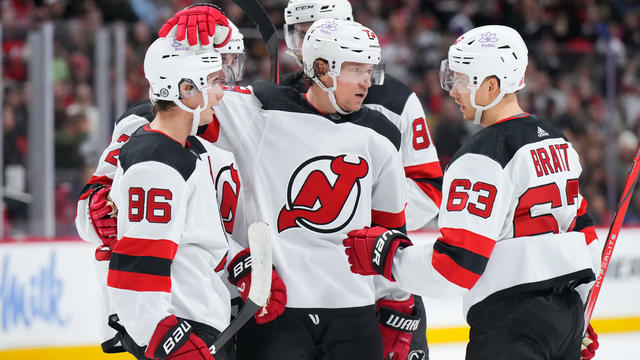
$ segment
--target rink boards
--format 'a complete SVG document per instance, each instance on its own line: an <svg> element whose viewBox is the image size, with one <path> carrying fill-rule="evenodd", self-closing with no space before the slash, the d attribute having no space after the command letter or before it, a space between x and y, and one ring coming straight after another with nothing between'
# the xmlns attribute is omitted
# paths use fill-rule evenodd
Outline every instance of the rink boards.
<svg viewBox="0 0 640 360"><path fill-rule="evenodd" d="M103 358L98 346L101 338L99 332L101 320L97 313L98 295L93 267L93 245L72 239L59 241L20 241L0 243L0 359L43 359L58 359ZM621 233L595 310L593 325L599 333L640 331L640 307L637 302L640 295L640 228L624 228ZM429 343L466 341L469 330L461 316L461 299L438 300L426 298ZM414 241L435 241L437 232L421 232L412 234ZM104 355L105 359L131 358L125 355ZM601 239L605 239L607 229L597 229Z"/></svg>

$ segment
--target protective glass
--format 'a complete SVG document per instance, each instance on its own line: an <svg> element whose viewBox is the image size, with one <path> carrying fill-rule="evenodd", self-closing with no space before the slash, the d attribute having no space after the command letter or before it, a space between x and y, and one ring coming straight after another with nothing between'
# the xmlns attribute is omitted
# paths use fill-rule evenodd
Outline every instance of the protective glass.
<svg viewBox="0 0 640 360"><path fill-rule="evenodd" d="M439 75L441 88L448 92L455 88L456 92L460 94L470 93L469 84L470 84L468 75L458 73L458 75L454 74L456 73L450 69L448 60L442 60L440 67L440 71Z"/></svg>
<svg viewBox="0 0 640 360"><path fill-rule="evenodd" d="M368 64L343 64L339 75L337 79L342 82L353 83L361 83L366 82L368 78L373 85L382 85L384 81L384 64L378 64L374 65Z"/></svg>
<svg viewBox="0 0 640 360"><path fill-rule="evenodd" d="M242 80L245 66L246 54L244 53L227 53L225 54L221 54L222 62L221 81L223 85L233 85L237 82Z"/></svg>

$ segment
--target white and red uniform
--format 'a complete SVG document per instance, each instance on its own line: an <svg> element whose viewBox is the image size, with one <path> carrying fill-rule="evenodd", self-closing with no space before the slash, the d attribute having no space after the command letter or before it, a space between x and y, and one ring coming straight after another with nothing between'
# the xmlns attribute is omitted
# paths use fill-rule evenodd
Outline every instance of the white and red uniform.
<svg viewBox="0 0 640 360"><path fill-rule="evenodd" d="M267 221L276 232L273 245L274 266L287 288L287 308L345 308L372 305L376 300L372 278L352 274L341 244L348 231L376 224L392 228L404 229L405 189L401 158L399 151L400 135L396 127L378 112L365 108L348 115L334 118L324 116L311 106L302 95L292 88L262 82L251 89L236 87L234 91L228 91L215 109L219 124L219 134L212 125L203 136L235 154L244 175L241 193L245 204L251 204L251 209L239 209L237 213L235 241L247 245L246 234L241 229L258 220Z"/></svg>
<svg viewBox="0 0 640 360"><path fill-rule="evenodd" d="M88 213L90 194L98 187L104 185L111 185L117 169L117 161L122 147L137 129L149 123L153 118L151 111L151 102L147 100L133 105L126 111L116 123L112 137L112 141L102 154L96 170L85 188L78 202L77 214L75 223L79 234L83 240L101 245L102 243L95 230ZM216 203L220 213L203 214L199 215L217 223L222 219L224 228L227 233L231 234L234 225L238 193L241 187L240 178L233 154L229 152L216 148L214 156L210 157L216 192ZM109 261L96 261L96 271L102 292L105 321L102 335L104 340L111 339L115 334L115 330L107 326L106 317L115 312L110 303L106 289ZM230 241L230 245L234 245L234 241Z"/></svg>
<svg viewBox="0 0 640 360"><path fill-rule="evenodd" d="M199 322L221 331L228 325L230 317L230 298L225 282L217 273L222 271L229 248L225 232L218 211L212 161L220 151L207 142L197 137L188 137L186 148L165 134L151 129L148 123L135 131L121 149L110 195L118 209L118 239L112 250L107 280L111 307L130 336L140 347L148 344L157 324L169 315Z"/></svg>
<svg viewBox="0 0 640 360"><path fill-rule="evenodd" d="M406 226L409 231L421 228L437 215L440 207L442 196L441 188L442 180L442 171L436 149L431 138L426 116L417 95L401 82L392 76L385 75L385 80L383 84L370 87L363 103L366 107L379 111L397 127L401 134L400 148L406 179L407 191ZM295 73L285 74L280 77L280 84L294 87L302 92L306 92L307 88L304 84L303 71Z"/></svg>
<svg viewBox="0 0 640 360"><path fill-rule="evenodd" d="M418 245L399 250L394 259L393 274L399 285L408 291L431 297L463 296L465 317L471 307L493 295L502 296L571 283L587 285L577 289L584 299L589 284L598 270L600 250L591 219L586 212L586 202L579 193L578 184L581 168L577 153L560 131L533 115L525 114L497 122L475 134L456 154L444 174L442 203L439 220L441 236L433 246Z"/></svg>

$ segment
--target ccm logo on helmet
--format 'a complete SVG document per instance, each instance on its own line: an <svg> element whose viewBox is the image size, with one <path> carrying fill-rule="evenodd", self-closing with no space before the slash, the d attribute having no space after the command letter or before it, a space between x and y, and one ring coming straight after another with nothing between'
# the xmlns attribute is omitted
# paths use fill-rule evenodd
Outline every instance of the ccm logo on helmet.
<svg viewBox="0 0 640 360"><path fill-rule="evenodd" d="M314 5L302 5L294 8L295 12L296 11L306 10L314 8Z"/></svg>

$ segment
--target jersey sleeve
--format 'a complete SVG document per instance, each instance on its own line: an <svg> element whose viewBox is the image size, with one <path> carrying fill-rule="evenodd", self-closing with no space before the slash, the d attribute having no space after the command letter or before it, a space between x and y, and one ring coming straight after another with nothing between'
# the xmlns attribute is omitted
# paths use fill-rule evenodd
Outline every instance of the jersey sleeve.
<svg viewBox="0 0 640 360"><path fill-rule="evenodd" d="M261 132L251 131L257 125L256 122L260 117L261 111L261 103L253 93L251 87L243 87L235 86L224 91L224 97L215 108L215 116L214 121L208 126L206 132L201 136L219 147L237 154L242 149L244 143L254 141L254 145L258 143Z"/></svg>
<svg viewBox="0 0 640 360"><path fill-rule="evenodd" d="M387 150L390 155L386 157L386 161L381 166L379 172L374 179L372 194L371 212L372 226L381 226L406 232L406 221L405 217L406 193L404 183L404 177L402 173L402 166L400 154L396 150L389 146Z"/></svg>
<svg viewBox="0 0 640 360"><path fill-rule="evenodd" d="M170 166L158 162L148 161L135 164L123 173L122 168L118 168L111 193L118 210L118 240L112 251L107 280L107 285L112 304L125 328L138 345L147 345L158 323L172 312L171 305L171 265L180 245L182 230L185 225L187 200L189 196L188 185L180 174Z"/></svg>
<svg viewBox="0 0 640 360"><path fill-rule="evenodd" d="M408 230L416 230L422 227L438 214L442 198L442 171L435 146L432 140L429 130L426 117L421 104L415 93L411 93L400 116L399 125L402 135L402 143L401 148L407 188L407 205L406 214Z"/></svg>
<svg viewBox="0 0 640 360"><path fill-rule="evenodd" d="M147 124L148 120L140 116L132 115L123 119L116 125L112 134L111 142L101 155L95 171L88 182L85 186L78 201L75 224L80 237L85 241L97 243L101 243L100 239L96 233L88 214L90 195L97 189L103 186L111 185L117 168L117 162L121 147L129 138L132 133L141 126Z"/></svg>
<svg viewBox="0 0 640 360"><path fill-rule="evenodd" d="M510 207L510 197L513 187L500 164L483 155L467 154L457 159L449 168L443 179L443 202L440 209L439 226L441 234L433 245L423 244L399 250L394 262L394 276L401 287L421 295L436 297L450 297L463 294L474 286L484 271L498 239ZM415 273L427 275L427 277L417 277Z"/></svg>

